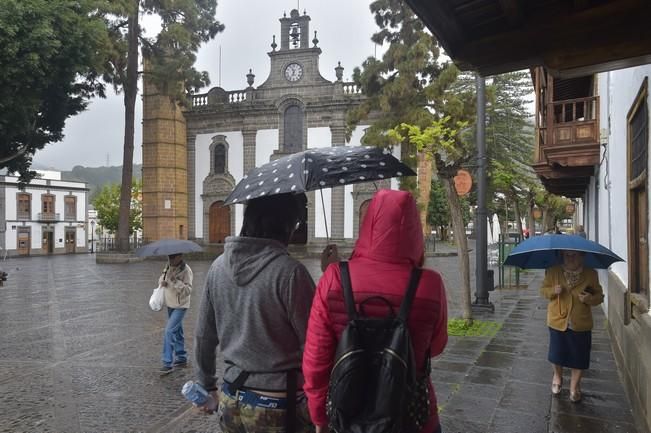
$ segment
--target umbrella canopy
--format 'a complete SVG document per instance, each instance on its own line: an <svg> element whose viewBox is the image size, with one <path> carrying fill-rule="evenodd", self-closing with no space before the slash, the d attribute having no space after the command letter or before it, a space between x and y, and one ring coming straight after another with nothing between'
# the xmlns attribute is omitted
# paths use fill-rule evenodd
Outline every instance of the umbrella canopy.
<svg viewBox="0 0 651 433"><path fill-rule="evenodd" d="M605 269L615 262L624 260L607 248L599 244L576 235L561 235L546 235L533 237L522 242L513 249L505 261L503 265L531 269L545 269L562 263L560 251L565 250L579 251L585 253L584 266L596 269Z"/></svg>
<svg viewBox="0 0 651 433"><path fill-rule="evenodd" d="M245 202L250 199L282 193L300 193L313 190L395 177L417 175L414 171L394 157L389 150L371 146L336 146L332 147L310 149L280 158L253 169L239 182L225 201L225 205Z"/></svg>
<svg viewBox="0 0 651 433"><path fill-rule="evenodd" d="M203 251L202 247L194 242L188 240L170 239L163 239L148 244L136 249L135 254L140 257L155 256L170 255L182 253L199 252Z"/></svg>

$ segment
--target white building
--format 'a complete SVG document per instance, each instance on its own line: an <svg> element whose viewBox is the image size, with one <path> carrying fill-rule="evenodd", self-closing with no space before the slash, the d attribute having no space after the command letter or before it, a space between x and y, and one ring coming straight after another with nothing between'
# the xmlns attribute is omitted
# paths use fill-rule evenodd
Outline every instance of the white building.
<svg viewBox="0 0 651 433"><path fill-rule="evenodd" d="M602 272L602 283L607 295L605 307L615 350L635 412L644 418L651 426L651 354L650 261L648 240L651 235L649 228L650 189L649 160L650 154L648 150L651 140L649 124L651 119L649 111L649 78L651 74L651 64L637 67L603 73L596 75L597 89L600 100L601 150L601 165L596 168L585 196L585 224L588 237L610 248L626 261L613 264L609 271Z"/></svg>
<svg viewBox="0 0 651 433"><path fill-rule="evenodd" d="M48 171L38 171L40 176L30 182L23 190L19 189L18 177L7 175L0 176L0 248L10 256L40 255L85 252L88 250L87 239L87 230L88 188L84 182L62 181L60 172Z"/></svg>

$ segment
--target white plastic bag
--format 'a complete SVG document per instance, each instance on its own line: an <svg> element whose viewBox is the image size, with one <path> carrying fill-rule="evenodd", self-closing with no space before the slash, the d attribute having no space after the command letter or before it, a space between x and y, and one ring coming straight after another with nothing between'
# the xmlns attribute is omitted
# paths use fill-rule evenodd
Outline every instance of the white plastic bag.
<svg viewBox="0 0 651 433"><path fill-rule="evenodd" d="M150 308L154 311L159 311L163 308L165 300L164 293L164 288L159 286L159 287L155 288L150 298L149 303Z"/></svg>

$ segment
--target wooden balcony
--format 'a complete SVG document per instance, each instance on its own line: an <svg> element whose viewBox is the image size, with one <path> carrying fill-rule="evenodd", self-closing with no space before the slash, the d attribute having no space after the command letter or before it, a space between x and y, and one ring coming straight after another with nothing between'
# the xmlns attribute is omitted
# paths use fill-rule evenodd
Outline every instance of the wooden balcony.
<svg viewBox="0 0 651 433"><path fill-rule="evenodd" d="M559 101L547 105L547 125L551 124L551 128L544 128L544 133L551 136L545 137L541 150L542 157L552 166L557 165L564 167L572 167L591 166L599 163L600 150L599 139L599 102L598 97L590 97Z"/></svg>
<svg viewBox="0 0 651 433"><path fill-rule="evenodd" d="M60 214L58 213L46 212L39 212L37 215L37 221L48 222L55 222L60 221Z"/></svg>
<svg viewBox="0 0 651 433"><path fill-rule="evenodd" d="M597 96L586 97L556 101L546 104L542 116L545 122L537 127L535 161L533 167L547 189L551 192L572 197L580 196L587 186L594 170L594 166L599 164L600 153L599 100Z"/></svg>

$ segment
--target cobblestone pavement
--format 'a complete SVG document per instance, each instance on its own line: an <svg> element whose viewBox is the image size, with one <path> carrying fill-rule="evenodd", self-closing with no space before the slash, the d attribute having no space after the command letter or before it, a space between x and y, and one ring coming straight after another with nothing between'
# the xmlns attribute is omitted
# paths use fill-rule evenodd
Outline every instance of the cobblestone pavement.
<svg viewBox="0 0 651 433"><path fill-rule="evenodd" d="M12 258L0 265L9 273L9 280L0 290L0 432L52 432L61 433L92 432L218 432L215 417L195 414L180 394L182 383L193 378L191 369L182 369L162 378L158 374L162 334L166 315L148 310L148 299L164 262L148 261L126 265L96 265L92 254L48 257ZM595 333L594 371L588 374L585 385L586 405L574 406L567 403L567 398L551 399L548 390L551 373L546 360L546 330L541 306L534 289L497 291L490 294L497 311L488 318L505 323L501 331L492 338L452 338L445 353L435 362L434 376L445 432L531 433L635 432L626 400L618 380L602 315ZM459 312L459 274L457 257L432 257L426 264L442 272L447 286L451 317ZM195 316L199 297L195 295L184 323L188 352L192 353ZM195 294L200 292L210 261L190 263L195 275ZM305 262L315 279L320 275L317 260L308 258ZM598 418L608 415L609 423ZM471 275L474 280L474 266L471 262Z"/></svg>

